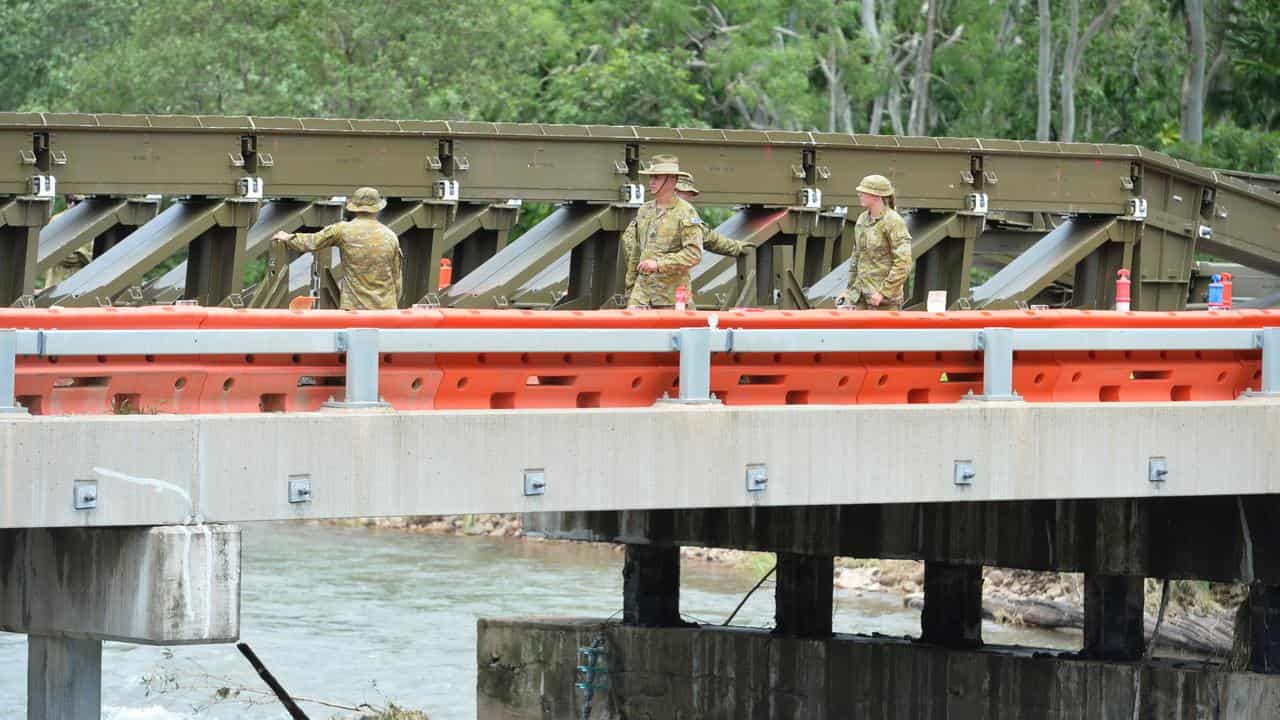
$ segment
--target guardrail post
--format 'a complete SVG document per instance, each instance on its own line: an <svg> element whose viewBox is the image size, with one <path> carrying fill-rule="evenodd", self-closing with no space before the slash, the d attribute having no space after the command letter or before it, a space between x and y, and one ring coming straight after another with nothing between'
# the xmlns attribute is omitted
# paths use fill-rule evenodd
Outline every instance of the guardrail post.
<svg viewBox="0 0 1280 720"><path fill-rule="evenodd" d="M710 396L710 361L712 329L708 327L680 328L675 338L676 346L679 351L679 398L675 401L684 404L707 404L720 402Z"/></svg>
<svg viewBox="0 0 1280 720"><path fill-rule="evenodd" d="M346 330L339 337L340 343L346 354L346 375L345 398L342 402L332 401L324 403L324 407L347 409L389 407L379 396L379 330L363 328Z"/></svg>
<svg viewBox="0 0 1280 720"><path fill-rule="evenodd" d="M0 414L11 413L28 413L25 408L17 404L15 395L16 381L17 330L0 330Z"/></svg>
<svg viewBox="0 0 1280 720"><path fill-rule="evenodd" d="M984 362L984 391L981 399L991 401L1013 401L1021 398L1013 392L1012 381L1013 357L1013 330L1009 328L987 328L982 331L980 338Z"/></svg>
<svg viewBox="0 0 1280 720"><path fill-rule="evenodd" d="M1261 349L1261 388L1260 395L1266 397L1280 397L1280 327L1269 327L1261 330L1258 336Z"/></svg>

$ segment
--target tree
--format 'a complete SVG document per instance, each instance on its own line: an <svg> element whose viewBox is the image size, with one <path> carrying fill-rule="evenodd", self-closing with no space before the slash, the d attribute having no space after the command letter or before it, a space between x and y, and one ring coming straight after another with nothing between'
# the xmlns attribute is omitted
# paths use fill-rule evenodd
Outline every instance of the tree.
<svg viewBox="0 0 1280 720"><path fill-rule="evenodd" d="M1079 18L1080 0L1067 0L1068 8L1068 38L1063 57L1063 67L1060 85L1062 112L1062 122L1061 141L1073 143L1076 129L1076 78L1082 64L1085 51L1089 45L1120 8L1123 0L1108 0L1106 7L1089 23L1082 36L1079 32Z"/></svg>
<svg viewBox="0 0 1280 720"><path fill-rule="evenodd" d="M938 21L939 0L926 0L925 26L920 38L918 54L915 65L915 72L911 84L912 93L907 133L911 135L925 135L927 131L927 122L929 106L929 86L933 68L934 44Z"/></svg>
<svg viewBox="0 0 1280 720"><path fill-rule="evenodd" d="M1052 25L1050 0L1038 0L1038 26L1039 30L1038 53L1037 82L1038 109L1037 114L1036 139L1042 141L1050 140L1051 93L1053 66Z"/></svg>
<svg viewBox="0 0 1280 720"><path fill-rule="evenodd" d="M1183 142L1198 144L1203 140L1203 117L1206 89L1206 64L1207 54L1204 5L1204 0L1185 0L1185 7L1187 22L1188 49L1190 56L1190 62L1183 79L1181 97L1181 135Z"/></svg>

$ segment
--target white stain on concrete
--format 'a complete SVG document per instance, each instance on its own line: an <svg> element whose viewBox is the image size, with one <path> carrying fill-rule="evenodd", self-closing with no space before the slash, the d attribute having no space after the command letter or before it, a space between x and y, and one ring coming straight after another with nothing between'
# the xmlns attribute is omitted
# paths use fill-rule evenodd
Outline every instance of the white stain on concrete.
<svg viewBox="0 0 1280 720"><path fill-rule="evenodd" d="M183 488L175 484L158 479L135 476L123 472L95 466L93 470L96 475L103 479L118 480L136 485L154 488L157 493L166 492L171 492L182 498L186 504L187 514L191 514L193 510L192 500L188 492Z"/></svg>

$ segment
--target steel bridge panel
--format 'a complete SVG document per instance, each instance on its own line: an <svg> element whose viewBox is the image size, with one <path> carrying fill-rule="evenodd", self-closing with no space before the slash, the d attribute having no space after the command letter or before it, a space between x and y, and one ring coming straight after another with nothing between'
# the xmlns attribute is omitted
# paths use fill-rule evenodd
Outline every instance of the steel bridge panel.
<svg viewBox="0 0 1280 720"><path fill-rule="evenodd" d="M89 265L57 285L47 289L39 298L40 305L93 306L99 299L108 300L138 281L146 271L217 224L215 216L227 200L202 200L175 203L150 222L143 226Z"/></svg>

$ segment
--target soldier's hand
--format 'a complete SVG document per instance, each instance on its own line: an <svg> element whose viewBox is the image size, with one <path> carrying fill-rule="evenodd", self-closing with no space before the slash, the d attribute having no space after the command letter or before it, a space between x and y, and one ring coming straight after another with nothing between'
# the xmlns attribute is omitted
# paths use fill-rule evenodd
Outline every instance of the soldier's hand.
<svg viewBox="0 0 1280 720"><path fill-rule="evenodd" d="M292 237L292 234L284 231L278 231L272 235L272 241L277 242L284 242L288 240Z"/></svg>
<svg viewBox="0 0 1280 720"><path fill-rule="evenodd" d="M878 292L872 294L868 299L869 304L873 306L879 306L883 300L883 296Z"/></svg>
<svg viewBox="0 0 1280 720"><path fill-rule="evenodd" d="M637 270L641 273L650 274L655 274L658 270L658 264L656 260L649 259L641 261L637 266Z"/></svg>

